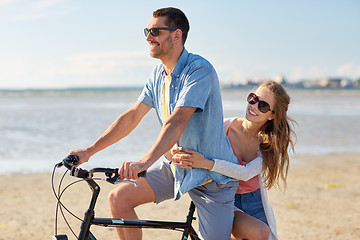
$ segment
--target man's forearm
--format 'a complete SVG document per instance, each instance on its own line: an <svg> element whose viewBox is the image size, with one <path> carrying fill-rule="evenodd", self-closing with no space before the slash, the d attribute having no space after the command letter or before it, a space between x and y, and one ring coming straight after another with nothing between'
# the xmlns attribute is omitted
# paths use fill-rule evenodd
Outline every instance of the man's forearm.
<svg viewBox="0 0 360 240"><path fill-rule="evenodd" d="M142 159L141 162L147 163L146 164L146 166L149 167L165 153L171 149L174 145L180 138L183 131L183 128L182 128L178 126L172 126L172 124L169 124L169 126L165 126L162 128L160 133L155 143L149 150Z"/></svg>
<svg viewBox="0 0 360 240"><path fill-rule="evenodd" d="M171 149L174 145L180 138L183 132L186 127L188 121L191 116L196 109L197 108L186 107L176 109L169 119L165 123L162 128L155 143L145 155L141 160L141 162L145 163L148 168L164 154Z"/></svg>
<svg viewBox="0 0 360 240"><path fill-rule="evenodd" d="M145 115L150 108L148 107L144 107L142 103L140 108L139 102L131 108L122 114L101 136L94 144L87 148L87 151L92 155L100 151L117 142L128 135L139 123L144 115Z"/></svg>

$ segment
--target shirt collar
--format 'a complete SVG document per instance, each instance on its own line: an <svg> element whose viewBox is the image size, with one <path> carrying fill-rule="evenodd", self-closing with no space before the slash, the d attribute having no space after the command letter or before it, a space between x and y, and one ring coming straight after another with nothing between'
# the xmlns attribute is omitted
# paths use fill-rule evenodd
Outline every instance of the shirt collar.
<svg viewBox="0 0 360 240"><path fill-rule="evenodd" d="M184 48L182 53L175 67L170 75L175 76L179 76L180 74L183 70L185 66L189 55L188 51ZM165 67L162 63L162 67L161 70L164 76L166 75L165 72Z"/></svg>
<svg viewBox="0 0 360 240"><path fill-rule="evenodd" d="M185 48L185 46L183 50L183 51L175 67L172 72L173 75L176 76L180 75L180 74L183 70L186 64L188 57L189 53L188 52Z"/></svg>
<svg viewBox="0 0 360 240"><path fill-rule="evenodd" d="M185 48L184 48L182 53L176 65L171 74L173 76L179 76L181 72L182 72L186 64L187 60L189 54ZM165 77L165 68L163 64L161 70Z"/></svg>

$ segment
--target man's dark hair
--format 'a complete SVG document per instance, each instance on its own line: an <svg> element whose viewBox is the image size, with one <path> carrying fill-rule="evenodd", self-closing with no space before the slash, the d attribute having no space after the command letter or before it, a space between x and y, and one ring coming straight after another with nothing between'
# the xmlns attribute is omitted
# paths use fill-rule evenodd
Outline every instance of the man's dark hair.
<svg viewBox="0 0 360 240"><path fill-rule="evenodd" d="M153 16L154 18L161 17L166 17L166 21L165 24L169 27L175 27L181 30L182 32L182 40L183 44L185 44L190 27L189 24L188 20L184 13L179 9L171 7L167 7L169 8L162 8L157 10L153 12Z"/></svg>

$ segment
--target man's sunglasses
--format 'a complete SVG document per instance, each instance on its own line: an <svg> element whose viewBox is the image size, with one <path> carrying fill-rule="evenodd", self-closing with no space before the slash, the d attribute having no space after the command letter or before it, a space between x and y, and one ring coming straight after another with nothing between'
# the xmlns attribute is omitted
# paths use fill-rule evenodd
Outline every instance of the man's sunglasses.
<svg viewBox="0 0 360 240"><path fill-rule="evenodd" d="M258 107L259 111L263 113L267 113L268 111L272 111L273 114L275 112L272 110L271 109L269 104L265 101L259 100L258 96L254 93L250 93L247 98L248 103L252 105L258 103Z"/></svg>
<svg viewBox="0 0 360 240"><path fill-rule="evenodd" d="M149 28L151 29L146 28L144 29L144 33L146 37L147 37L149 33L153 36L155 37L159 36L160 33L159 30L175 30L178 28L172 27L155 27L153 28Z"/></svg>

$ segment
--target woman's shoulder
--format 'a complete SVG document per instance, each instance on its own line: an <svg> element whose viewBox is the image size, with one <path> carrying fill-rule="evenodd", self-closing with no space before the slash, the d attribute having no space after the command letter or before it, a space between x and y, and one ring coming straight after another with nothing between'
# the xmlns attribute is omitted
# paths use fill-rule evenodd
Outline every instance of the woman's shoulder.
<svg viewBox="0 0 360 240"><path fill-rule="evenodd" d="M230 118L224 118L224 123L225 123L228 122L226 123L231 123L235 121L241 123L244 121L244 118L232 117L228 117Z"/></svg>
<svg viewBox="0 0 360 240"><path fill-rule="evenodd" d="M225 132L228 132L230 129L242 127L242 123L244 120L244 118L241 118L234 117L230 118L225 118L224 121L224 128Z"/></svg>
<svg viewBox="0 0 360 240"><path fill-rule="evenodd" d="M223 125L224 123L224 128L225 132L227 132L229 128L233 121L234 121L238 118L234 117L229 117L231 118L224 118Z"/></svg>

